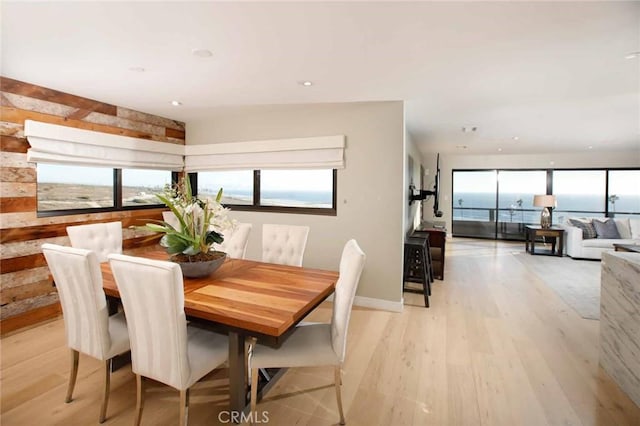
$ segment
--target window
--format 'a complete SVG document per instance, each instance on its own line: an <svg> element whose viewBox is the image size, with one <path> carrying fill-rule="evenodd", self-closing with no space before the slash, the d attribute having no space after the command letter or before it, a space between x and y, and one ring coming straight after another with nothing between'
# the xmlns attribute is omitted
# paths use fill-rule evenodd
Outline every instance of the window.
<svg viewBox="0 0 640 426"><path fill-rule="evenodd" d="M333 170L263 170L260 174L260 205L299 207L326 208L332 208L333 196Z"/></svg>
<svg viewBox="0 0 640 426"><path fill-rule="evenodd" d="M103 208L114 207L114 176L113 169L104 168L46 164L37 164L37 208L39 212L46 211L60 211L80 209Z"/></svg>
<svg viewBox="0 0 640 426"><path fill-rule="evenodd" d="M499 170L498 175L498 192L497 239L523 239L526 224L540 224L540 210L533 206L533 198L535 194L547 194L547 170Z"/></svg>
<svg viewBox="0 0 640 426"><path fill-rule="evenodd" d="M223 204L231 206L236 210L266 211L311 214L336 215L336 184L337 174L335 169L275 170L268 170L248 170L217 172L201 172L197 174L197 190L199 195L215 196L220 188L223 188Z"/></svg>
<svg viewBox="0 0 640 426"><path fill-rule="evenodd" d="M171 185L172 181L172 172L168 171L136 169L122 169L122 206L156 205L160 203L155 194L160 193L167 185Z"/></svg>
<svg viewBox="0 0 640 426"><path fill-rule="evenodd" d="M222 203L230 205L253 205L253 181L254 179L252 170L239 170L237 171L203 172L198 173L197 183L198 189L198 194L205 196L212 197L216 196L220 188L223 188L223 194Z"/></svg>
<svg viewBox="0 0 640 426"><path fill-rule="evenodd" d="M496 191L497 174L496 170L484 170L482 171L453 171L453 194L452 201L453 221L452 225L454 235L474 237L493 237L495 233Z"/></svg>
<svg viewBox="0 0 640 426"><path fill-rule="evenodd" d="M632 216L636 217L640 216L640 170L610 170L608 180L608 208L609 216L622 217L627 217Z"/></svg>
<svg viewBox="0 0 640 426"><path fill-rule="evenodd" d="M606 181L606 170L553 170L553 194L556 195L557 206L553 211L553 223L562 223L567 216L605 217Z"/></svg>
<svg viewBox="0 0 640 426"><path fill-rule="evenodd" d="M91 167L37 163L37 208L39 216L48 216L134 209L157 207L162 205L154 195L162 190L165 185L169 184L178 177L170 171L135 169L118 169L99 167Z"/></svg>

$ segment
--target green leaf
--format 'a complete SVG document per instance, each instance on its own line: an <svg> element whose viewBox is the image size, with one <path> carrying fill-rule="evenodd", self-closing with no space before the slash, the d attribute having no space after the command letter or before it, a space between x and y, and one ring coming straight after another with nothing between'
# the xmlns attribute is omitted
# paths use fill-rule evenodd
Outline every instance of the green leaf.
<svg viewBox="0 0 640 426"><path fill-rule="evenodd" d="M216 198L216 202L220 203L220 202L222 198L223 192L223 188L220 188L217 194Z"/></svg>
<svg viewBox="0 0 640 426"><path fill-rule="evenodd" d="M172 254L177 253L183 252L191 246L191 242L187 239L185 239L182 235L174 233L167 233L162 239L166 245L168 253Z"/></svg>
<svg viewBox="0 0 640 426"><path fill-rule="evenodd" d="M214 231L210 231L206 233L205 243L210 246L211 244L216 243L221 244L224 240L224 236L219 233Z"/></svg>

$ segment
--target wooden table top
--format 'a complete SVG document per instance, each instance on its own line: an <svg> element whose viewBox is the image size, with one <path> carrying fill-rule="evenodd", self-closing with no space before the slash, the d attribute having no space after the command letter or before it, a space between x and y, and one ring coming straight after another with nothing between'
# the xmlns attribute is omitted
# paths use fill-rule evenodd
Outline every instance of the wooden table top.
<svg viewBox="0 0 640 426"><path fill-rule="evenodd" d="M276 337L280 337L304 317L320 303L333 293L338 277L337 272L235 259L228 259L225 263L209 277L201 278L184 278L185 298L185 311L188 316L203 319L252 333ZM104 263L102 269L104 290L107 295L119 298L119 293L108 263ZM160 260L168 260L168 254L162 249L141 254L142 257Z"/></svg>

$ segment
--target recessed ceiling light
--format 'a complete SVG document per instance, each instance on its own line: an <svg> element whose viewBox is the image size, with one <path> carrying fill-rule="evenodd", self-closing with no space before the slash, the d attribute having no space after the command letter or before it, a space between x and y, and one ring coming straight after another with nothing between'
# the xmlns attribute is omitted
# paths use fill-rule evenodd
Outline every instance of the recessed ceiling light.
<svg viewBox="0 0 640 426"><path fill-rule="evenodd" d="M588 146L589 151L590 150L593 149L593 146L589 145L591 146Z"/></svg>
<svg viewBox="0 0 640 426"><path fill-rule="evenodd" d="M456 148L459 149L466 149L469 147L466 145L457 145Z"/></svg>
<svg viewBox="0 0 640 426"><path fill-rule="evenodd" d="M174 101L171 101L171 105L178 107L178 106L182 106L182 102L176 100L172 100Z"/></svg>
<svg viewBox="0 0 640 426"><path fill-rule="evenodd" d="M514 136L513 139L514 141L518 141L519 139L519 137L518 136Z"/></svg>
<svg viewBox="0 0 640 426"><path fill-rule="evenodd" d="M192 53L194 56L206 58L204 57L211 57L213 54L210 50L201 48L194 48L196 49L192 49Z"/></svg>
<svg viewBox="0 0 640 426"><path fill-rule="evenodd" d="M500 152L502 151L502 148L498 148L497 151Z"/></svg>
<svg viewBox="0 0 640 426"><path fill-rule="evenodd" d="M637 52L630 52L629 54L625 55L625 59L632 59L639 58L640 56L640 51L635 51Z"/></svg>
<svg viewBox="0 0 640 426"><path fill-rule="evenodd" d="M141 67L129 67L129 71L136 72L144 72L145 70L145 68Z"/></svg>
<svg viewBox="0 0 640 426"><path fill-rule="evenodd" d="M304 81L299 81L298 84L303 85L301 86L309 87L313 85L313 82L311 81L306 80Z"/></svg>
<svg viewBox="0 0 640 426"><path fill-rule="evenodd" d="M477 128L476 126L463 126L462 128L462 132L467 133L469 133L476 132Z"/></svg>

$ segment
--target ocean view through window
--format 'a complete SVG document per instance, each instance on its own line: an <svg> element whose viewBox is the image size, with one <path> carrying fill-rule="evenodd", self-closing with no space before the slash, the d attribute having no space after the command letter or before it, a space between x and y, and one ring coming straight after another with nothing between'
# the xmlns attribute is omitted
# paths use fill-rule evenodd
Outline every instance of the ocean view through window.
<svg viewBox="0 0 640 426"><path fill-rule="evenodd" d="M92 167L58 164L38 163L36 167L37 199L37 208L38 216L49 216L135 209L157 207L161 205L155 194L161 192L165 185L169 184L176 179L176 173L162 170L132 169L117 169L102 167Z"/></svg>
<svg viewBox="0 0 640 426"><path fill-rule="evenodd" d="M214 195L218 188L223 188L223 196L222 203L230 206L235 210L265 211L329 215L335 215L335 193L337 174L334 169L291 169L283 170L270 169L266 170L244 170L205 172L198 172L197 177L197 192L202 195Z"/></svg>
<svg viewBox="0 0 640 426"><path fill-rule="evenodd" d="M452 227L454 236L462 236L498 239L524 239L524 224L540 224L540 209L532 206L533 194L552 194L557 196L557 206L553 211L553 224L563 223L567 217L640 217L640 169L616 169L550 170L453 170L452 175Z"/></svg>

